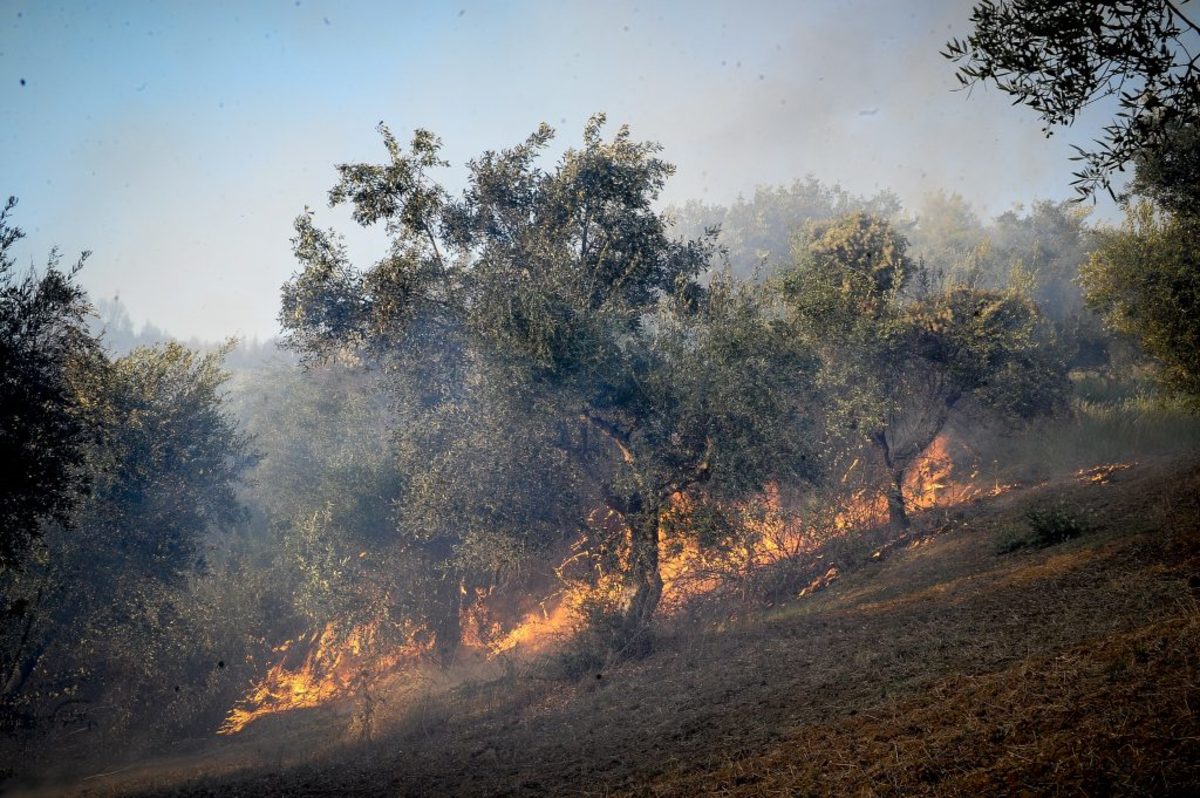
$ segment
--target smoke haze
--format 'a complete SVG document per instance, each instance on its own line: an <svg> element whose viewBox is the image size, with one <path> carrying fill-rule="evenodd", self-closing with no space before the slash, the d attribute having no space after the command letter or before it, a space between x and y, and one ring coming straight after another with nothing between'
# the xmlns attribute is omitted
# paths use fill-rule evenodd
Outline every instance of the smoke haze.
<svg viewBox="0 0 1200 798"><path fill-rule="evenodd" d="M94 297L120 296L136 322L148 321L181 337L273 336L279 285L295 270L289 247L292 220L306 204L321 209L319 221L346 229L344 217L323 207L334 163L382 158L375 125L382 120L400 135L422 126L444 136L450 189L461 186L463 161L486 148L520 140L544 120L559 129L558 149L573 143L589 114L606 110L612 123L629 123L636 138L659 141L678 170L663 199L726 203L762 184L783 184L809 174L861 194L892 188L911 210L931 190L959 192L986 216L1038 198L1068 198L1070 141L1088 141L1095 128L1086 118L1061 138L1044 139L1032 114L993 92L956 93L952 65L938 54L947 39L968 29L969 2L685 3L541 3L341 7L307 0L249 9L234 3L185 8L123 2L68 9L5 3L0 71L1 167L8 192L22 198L27 258L38 262L53 242L69 253L88 246L97 253L82 280ZM364 259L379 251L379 239L361 233L350 244Z"/></svg>

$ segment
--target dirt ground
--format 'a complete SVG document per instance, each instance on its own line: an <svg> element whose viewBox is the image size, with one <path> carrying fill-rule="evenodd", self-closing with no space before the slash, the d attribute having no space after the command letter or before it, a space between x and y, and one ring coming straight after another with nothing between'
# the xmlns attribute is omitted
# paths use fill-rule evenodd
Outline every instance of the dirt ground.
<svg viewBox="0 0 1200 798"><path fill-rule="evenodd" d="M664 623L651 656L571 681L550 678L540 668L519 668L411 697L365 745L330 744L346 721L328 710L264 720L235 741L211 740L193 752L55 788L81 795L650 795L1054 795L1061 794L1200 795L1200 465L1193 459L1143 462L1096 483L1068 474L1048 483L918 519L912 535L893 541L816 593L764 610L708 607L701 623ZM1002 537L1024 527L1027 505L1061 499L1093 520L1091 532L1053 547L998 553Z"/></svg>

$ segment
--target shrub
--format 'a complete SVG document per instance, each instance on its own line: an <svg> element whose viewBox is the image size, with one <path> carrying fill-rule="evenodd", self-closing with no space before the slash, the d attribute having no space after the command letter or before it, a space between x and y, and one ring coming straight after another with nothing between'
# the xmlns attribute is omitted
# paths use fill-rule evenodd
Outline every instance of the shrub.
<svg viewBox="0 0 1200 798"><path fill-rule="evenodd" d="M1011 528L1006 530L996 539L995 550L997 554L1006 554L1014 552L1027 547L1032 544L1029 537L1023 529L1015 529Z"/></svg>
<svg viewBox="0 0 1200 798"><path fill-rule="evenodd" d="M1052 505L1028 508L1025 514L1031 531L1030 544L1039 547L1051 546L1080 536L1091 530L1092 525L1084 513L1060 501Z"/></svg>
<svg viewBox="0 0 1200 798"><path fill-rule="evenodd" d="M629 658L629 650L637 647L637 641L631 640L630 633L622 614L613 603L605 598L588 598L581 602L579 609L580 618L574 632L552 656L546 664L549 678L573 681L601 672L611 661ZM649 642L649 629L641 629L641 641Z"/></svg>

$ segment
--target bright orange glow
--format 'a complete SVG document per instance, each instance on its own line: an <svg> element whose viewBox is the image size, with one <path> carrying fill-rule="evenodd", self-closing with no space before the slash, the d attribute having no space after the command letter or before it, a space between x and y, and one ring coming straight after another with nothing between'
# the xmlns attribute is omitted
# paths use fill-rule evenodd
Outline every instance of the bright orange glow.
<svg viewBox="0 0 1200 798"><path fill-rule="evenodd" d="M496 656L519 648L523 652L529 653L543 650L554 642L570 634L575 627L579 617L578 612L579 608L577 599L583 596L583 590L565 592L554 604L553 609L547 610L543 609L526 615L516 627L487 646L489 656Z"/></svg>
<svg viewBox="0 0 1200 798"><path fill-rule="evenodd" d="M415 662L428 646L414 642L393 649L382 655L374 653L377 624L356 627L340 640L334 624L330 623L321 631L302 639L285 643L276 649L282 656L258 683L231 709L218 733L224 735L237 733L259 717L291 710L319 706L335 698L351 694L362 686L371 683L405 663Z"/></svg>
<svg viewBox="0 0 1200 798"><path fill-rule="evenodd" d="M1128 469L1137 464L1133 463L1116 463L1101 465L1086 469L1081 469L1075 474L1080 481L1090 484L1103 485L1111 481L1114 474Z"/></svg>
<svg viewBox="0 0 1200 798"><path fill-rule="evenodd" d="M979 471L973 466L969 474L962 477L958 476L958 469L951 456L948 435L940 434L931 444L909 470L904 485L905 500L909 509L917 511L959 505L986 496L998 496L1012 489L1014 484L996 483L988 487L977 482Z"/></svg>
<svg viewBox="0 0 1200 798"><path fill-rule="evenodd" d="M659 520L660 553L659 570L664 585L659 610L669 616L693 599L765 566L815 550L829 539L883 523L887 518L887 498L875 487L852 489L838 504L800 512L787 505L778 485L769 485L760 496L727 506L704 506L685 494L672 494ZM503 655L542 653L580 628L590 604L618 608L627 587L623 578L629 562L630 532L627 521L613 510L597 509L590 516L588 524L615 548L606 559L587 549L587 535L578 540L555 572L560 586L509 628L497 611L491 591L464 588L460 620L463 647L490 659ZM405 645L379 651L376 623L358 627L340 637L331 623L321 631L275 649L282 656L230 712L219 733L234 734L259 717L284 711L322 705L415 664L430 650L429 636L414 628ZM909 470L903 489L907 506L912 512L951 506L986 495L998 495L1013 486L976 484L976 469L965 479L956 478L948 438L940 435ZM1128 465L1116 464L1078 472L1079 479L1101 483ZM802 597L829 585L840 576L833 565L798 593ZM865 479L860 461L856 459L841 481ZM697 532L702 525L711 545L702 546Z"/></svg>

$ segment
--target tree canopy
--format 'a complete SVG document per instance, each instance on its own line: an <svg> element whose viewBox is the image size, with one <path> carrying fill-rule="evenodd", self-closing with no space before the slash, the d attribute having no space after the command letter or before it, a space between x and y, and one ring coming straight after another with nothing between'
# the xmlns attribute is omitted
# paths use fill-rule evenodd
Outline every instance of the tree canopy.
<svg viewBox="0 0 1200 798"><path fill-rule="evenodd" d="M943 54L960 65L956 76L965 88L977 83L991 83L1040 115L1047 135L1056 127L1070 125L1085 108L1108 97L1116 97L1117 113L1093 149L1076 148L1082 165L1072 182L1082 198L1111 188L1112 175L1143 153L1160 153L1170 147L1171 130L1178 126L1194 127L1200 120L1200 72L1196 60L1200 28L1179 2L1159 0L1132 3L1115 0L985 0L974 6L970 20L975 29L964 39L952 38Z"/></svg>
<svg viewBox="0 0 1200 798"><path fill-rule="evenodd" d="M559 530L582 524L586 511L574 490L530 496L502 477L516 451L553 459L564 451L572 465L522 463L512 473L586 474L631 529L630 590L624 611L632 629L644 625L662 592L657 563L658 526L669 495L690 489L717 489L724 481L757 484L800 463L796 382L806 370L777 325L733 286L703 286L697 277L711 265L712 236L675 240L654 202L674 168L658 157L659 145L634 141L624 126L609 140L602 138L603 115L588 122L580 149L569 149L551 170L537 163L553 134L545 125L513 149L487 152L469 163L469 187L454 199L436 181L432 171L443 165L436 136L417 130L406 153L387 128L380 128L390 160L383 165L343 164L329 201L349 204L359 224L383 223L391 239L389 254L366 270L351 267L335 234L318 231L308 213L297 219L296 254L303 268L285 288L282 318L291 344L312 359L347 355L379 364L394 377L401 446L412 453L400 517L425 529L434 517L445 522L477 505L462 495L495 485L507 498L483 502L505 514L484 513L454 527L456 536L488 519L489 535L527 536L536 518L554 516ZM474 463L495 461L488 477L463 482L474 470L455 464L455 448L469 439ZM456 506L410 513L432 498ZM729 390L739 382L757 391ZM502 409L518 402L521 415Z"/></svg>
<svg viewBox="0 0 1200 798"><path fill-rule="evenodd" d="M8 221L17 199L10 197L0 214L0 463L4 473L0 483L0 569L17 565L46 522L68 523L74 502L86 486L85 475L78 465L91 436L85 385L101 354L85 323L89 307L86 296L74 279L86 258L86 252L73 267L63 271L58 253L52 251L47 268L40 274L16 275L12 248L25 234Z"/></svg>
<svg viewBox="0 0 1200 798"><path fill-rule="evenodd" d="M1114 330L1134 337L1159 365L1159 379L1168 391L1185 398L1194 405L1200 401L1200 216L1167 213L1147 201L1130 206L1124 226L1100 233L1100 245L1079 275L1090 305L1102 314Z"/></svg>
<svg viewBox="0 0 1200 798"><path fill-rule="evenodd" d="M831 432L874 446L889 478L888 501L892 524L903 527L909 524L902 489L905 472L941 431L954 410L971 402L1010 417L1027 417L1052 410L1060 401L1063 384L1048 343L1049 334L1034 303L1017 292L932 284L929 273L907 255L907 241L884 220L861 212L812 227L792 269L781 275L781 291L799 336L818 353L825 411Z"/></svg>

